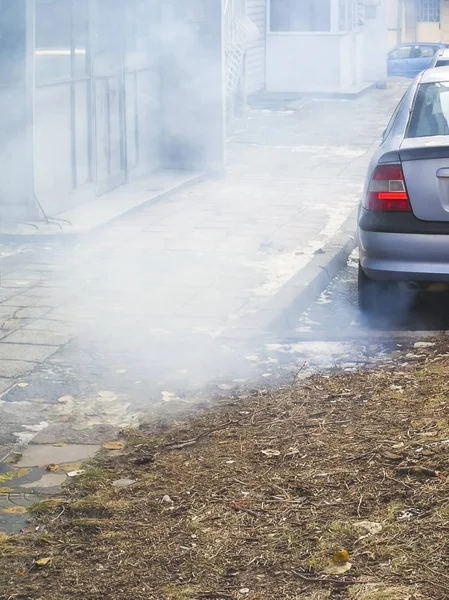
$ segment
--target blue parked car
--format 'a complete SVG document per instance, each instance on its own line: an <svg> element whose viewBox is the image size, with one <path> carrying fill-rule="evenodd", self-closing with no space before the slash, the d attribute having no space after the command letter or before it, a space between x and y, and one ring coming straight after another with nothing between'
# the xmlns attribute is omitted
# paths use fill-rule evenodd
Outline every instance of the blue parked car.
<svg viewBox="0 0 449 600"><path fill-rule="evenodd" d="M418 43L407 43L399 45L388 53L387 62L389 75L400 75L414 78L418 74L422 71L428 69L436 53L449 46L441 43Z"/></svg>

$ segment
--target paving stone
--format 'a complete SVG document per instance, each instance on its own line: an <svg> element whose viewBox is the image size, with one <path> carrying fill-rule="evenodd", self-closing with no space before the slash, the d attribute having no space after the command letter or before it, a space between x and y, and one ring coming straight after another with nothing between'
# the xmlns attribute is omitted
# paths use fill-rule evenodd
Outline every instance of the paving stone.
<svg viewBox="0 0 449 600"><path fill-rule="evenodd" d="M39 496L27 495L17 495L0 496L0 532L11 534L17 533L27 525L31 516L28 512L19 515L15 514L8 514L4 512L4 510L15 506L22 506L26 508L41 499Z"/></svg>
<svg viewBox="0 0 449 600"><path fill-rule="evenodd" d="M0 398L2 394L13 386L15 382L14 380L7 377L0 377Z"/></svg>
<svg viewBox="0 0 449 600"><path fill-rule="evenodd" d="M49 307L43 307L40 306L36 307L24 307L17 310L15 314L16 318L25 319L36 319L41 318L47 315L52 309Z"/></svg>
<svg viewBox="0 0 449 600"><path fill-rule="evenodd" d="M63 446L44 445L34 444L26 447L22 452L22 459L14 466L21 467L42 467L44 468L50 464L55 464L77 462L92 458L100 449L100 445L74 444Z"/></svg>
<svg viewBox="0 0 449 600"><path fill-rule="evenodd" d="M32 440L31 444L54 444L59 442L63 442L67 444L75 444L79 445L92 444L100 444L117 439L118 435L118 429L109 425L101 425L95 426L84 431L79 431L73 430L70 423L60 423L56 424L51 424L45 429L37 434Z"/></svg>
<svg viewBox="0 0 449 600"><path fill-rule="evenodd" d="M55 353L56 349L54 346L23 344L6 343L5 341L0 341L0 361L4 359L9 360L36 362L41 362ZM2 375L0 369L0 376Z"/></svg>
<svg viewBox="0 0 449 600"><path fill-rule="evenodd" d="M57 493L62 485L67 479L66 473L47 473L38 480L33 482L19 485L18 490L26 489L32 491L45 490L50 494Z"/></svg>
<svg viewBox="0 0 449 600"><path fill-rule="evenodd" d="M29 322L24 327L24 329L39 330L53 332L63 335L67 334L74 335L78 334L80 331L79 325L72 323L52 320L50 319L39 319Z"/></svg>
<svg viewBox="0 0 449 600"><path fill-rule="evenodd" d="M4 307L8 306L19 307L35 307L44 306L53 307L58 305L58 303L46 297L37 297L29 295L20 294L12 297L2 302L0 306Z"/></svg>
<svg viewBox="0 0 449 600"><path fill-rule="evenodd" d="M3 340L6 343L32 344L61 346L67 343L73 336L70 334L51 331L32 330L22 329L11 334Z"/></svg>
<svg viewBox="0 0 449 600"><path fill-rule="evenodd" d="M22 376L32 371L37 365L37 363L21 361L19 360L12 360L0 359L0 377L5 378L14 378Z"/></svg>
<svg viewBox="0 0 449 600"><path fill-rule="evenodd" d="M10 451L10 448L11 447L2 445L1 447L0 445L0 462L5 459L8 455Z"/></svg>

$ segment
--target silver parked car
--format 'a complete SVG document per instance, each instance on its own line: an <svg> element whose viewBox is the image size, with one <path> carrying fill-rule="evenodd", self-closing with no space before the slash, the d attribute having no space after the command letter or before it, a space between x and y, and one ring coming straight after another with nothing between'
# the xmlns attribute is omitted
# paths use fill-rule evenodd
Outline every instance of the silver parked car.
<svg viewBox="0 0 449 600"><path fill-rule="evenodd" d="M358 234L360 255L358 288L360 309L367 310L381 308L383 292L393 289L395 294L409 290L436 290L448 287L449 275L449 66L425 71L415 79L397 107L383 135L382 141L371 161L363 197L358 216Z"/></svg>
<svg viewBox="0 0 449 600"><path fill-rule="evenodd" d="M449 48L445 49L442 49L437 52L434 56L430 64L429 68L433 68L440 67L449 66Z"/></svg>

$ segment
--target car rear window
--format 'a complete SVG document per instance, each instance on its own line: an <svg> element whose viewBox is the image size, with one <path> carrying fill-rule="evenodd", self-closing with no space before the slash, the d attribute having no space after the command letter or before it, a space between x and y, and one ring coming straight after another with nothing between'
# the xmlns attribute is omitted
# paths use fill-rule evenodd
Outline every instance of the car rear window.
<svg viewBox="0 0 449 600"><path fill-rule="evenodd" d="M407 137L411 138L444 135L449 135L449 82L432 83L422 84L419 86L409 123Z"/></svg>
<svg viewBox="0 0 449 600"><path fill-rule="evenodd" d="M440 67L449 66L449 58L445 58L443 59L438 59L435 66L438 67Z"/></svg>

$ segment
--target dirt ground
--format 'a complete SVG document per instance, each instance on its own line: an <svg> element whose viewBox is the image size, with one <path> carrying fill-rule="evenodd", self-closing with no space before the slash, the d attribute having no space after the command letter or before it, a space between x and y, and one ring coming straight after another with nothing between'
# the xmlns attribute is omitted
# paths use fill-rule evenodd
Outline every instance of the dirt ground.
<svg viewBox="0 0 449 600"><path fill-rule="evenodd" d="M167 425L162 423L124 432L123 443L110 444L65 491L62 497L33 506L32 524L18 536L0 537L0 599L55 600L72 599L95 600L331 600L441 600L449 598L449 395L449 350L445 341L437 341L434 346L420 345L377 369L352 373L337 372L289 382L279 388L232 394L218 401L216 408Z"/></svg>

